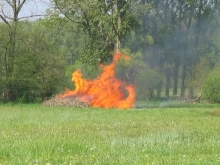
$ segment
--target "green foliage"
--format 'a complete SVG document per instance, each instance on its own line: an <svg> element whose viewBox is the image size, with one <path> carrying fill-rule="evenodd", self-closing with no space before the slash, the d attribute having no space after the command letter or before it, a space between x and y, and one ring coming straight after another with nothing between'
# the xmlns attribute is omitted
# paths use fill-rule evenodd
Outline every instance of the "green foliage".
<svg viewBox="0 0 220 165"><path fill-rule="evenodd" d="M220 71L216 70L215 70L211 72L207 78L204 84L203 89L204 98L208 100L211 103L220 103Z"/></svg>
<svg viewBox="0 0 220 165"><path fill-rule="evenodd" d="M19 39L16 42L16 48L15 46L16 55L13 61L14 62L12 76L11 78L2 78L1 84L4 84L3 91L2 90L3 96L6 92L7 94L7 90L10 86L11 91L13 91L11 101L22 102L38 102L50 97L55 94L63 88L65 81L65 70L64 63L59 54L59 50L55 47L53 45L51 38L47 38L47 29L39 22L33 22L35 23L27 22L20 22L17 27L17 35Z"/></svg>
<svg viewBox="0 0 220 165"><path fill-rule="evenodd" d="M154 43L154 39L151 37L153 36L147 35L145 39L146 46L147 45L152 45Z"/></svg>
<svg viewBox="0 0 220 165"><path fill-rule="evenodd" d="M189 88L194 90L194 94L197 96L201 95L202 91L202 87L203 87L205 80L206 82L207 77L211 70L209 63L206 58L202 57L201 57L198 63L191 68L191 73L187 78L187 84Z"/></svg>
<svg viewBox="0 0 220 165"><path fill-rule="evenodd" d="M6 52L7 50L5 49L8 42L7 34L4 32L7 30L7 26L4 24L0 22L0 35L1 33L0 38L0 101L1 101L3 97L2 93L3 93L5 87L5 83L2 82L5 81L5 69L6 67L5 62Z"/></svg>
<svg viewBox="0 0 220 165"><path fill-rule="evenodd" d="M154 97L154 90L159 89L157 94L160 93L162 84L162 75L166 75L171 81L167 81L167 88L171 87L174 81L173 87L182 89L181 96L186 87L191 89L189 91L198 90L202 85L210 68L208 67L214 67L219 60L219 18L217 14L219 8L217 3L213 1L201 1L189 0L185 2L181 0L168 1L152 0L131 1L121 0L108 1L80 0L67 0L63 1L55 0L50 1L57 8L49 10L45 18L30 22L19 19L14 19L15 21L9 26L2 21L0 27L0 100L31 102L35 100L40 100L52 96L65 87L72 86L71 75L77 68L81 69L85 78L91 79L96 77L100 73L98 65L111 62L112 58L111 53L116 48L130 49L126 53L132 57L130 61L119 61L117 68L117 74L122 80L136 85L138 99L150 99ZM5 13L13 16L13 9L10 13ZM177 87L181 79L181 87ZM8 98L7 94L13 96ZM10 1L5 1L8 5Z"/></svg>

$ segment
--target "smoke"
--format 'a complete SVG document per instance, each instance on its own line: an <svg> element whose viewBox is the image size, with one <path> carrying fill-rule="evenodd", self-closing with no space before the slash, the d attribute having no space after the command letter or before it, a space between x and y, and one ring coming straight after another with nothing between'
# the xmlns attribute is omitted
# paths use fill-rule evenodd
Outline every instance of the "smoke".
<svg viewBox="0 0 220 165"><path fill-rule="evenodd" d="M194 98L199 94L194 92L191 97L187 89L193 85L191 85L199 73L194 72L194 69L203 57L208 61L208 64L214 66L219 59L218 56L218 41L216 43L219 26L219 20L217 17L219 13L215 3L210 1L203 5L203 9L199 10L201 6L195 2L195 4L182 4L178 1L169 2L167 7L163 0L157 3L152 3L152 5L146 13L144 13L138 18L140 22L140 26L132 31L129 35L125 36L122 41L123 46L131 57L131 61L139 60L139 62L133 62L134 66L130 69L125 67L126 73L122 73L119 75L123 75L127 74L131 81L135 83L137 89L143 89L136 92L139 99L144 101L151 100L175 99L176 96ZM173 104L177 106L180 104L167 101L162 101L159 106L161 107L173 105ZM194 85L193 89L195 92L198 87ZM136 54L142 54L139 56ZM138 80L143 82L138 82Z"/></svg>

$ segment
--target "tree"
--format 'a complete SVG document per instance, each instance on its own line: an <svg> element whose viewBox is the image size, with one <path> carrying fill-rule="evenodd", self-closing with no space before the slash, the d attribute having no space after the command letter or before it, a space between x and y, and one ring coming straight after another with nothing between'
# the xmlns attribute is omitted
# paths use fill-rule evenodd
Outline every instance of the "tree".
<svg viewBox="0 0 220 165"><path fill-rule="evenodd" d="M63 56L60 52L59 47L54 46L54 42L53 41L48 33L48 30L41 21L37 21L33 22L26 22L20 23L19 28L24 30L21 37L18 32L19 39L17 43L19 45L19 49L15 51L18 55L15 59L14 69L13 76L14 88L13 90L17 99L23 99L20 101L28 102L41 101L45 99L49 98L64 88L65 80L65 65L64 61Z"/></svg>
<svg viewBox="0 0 220 165"><path fill-rule="evenodd" d="M187 74L188 74L193 77L193 69L197 64L202 56L206 56L208 54L206 51L210 52L210 49L214 48L215 43L211 40L213 33L214 35L217 28L216 25L216 19L217 21L215 14L217 12L217 8L216 8L219 3L219 1L210 1L204 0L206 1L198 0L200 1L193 0L195 1L187 1L186 5L184 7L184 12L185 18L187 17L190 19L184 19L185 27L187 27L185 31L185 40L183 58L183 62L182 83L181 96L185 96L185 91ZM193 97L193 88L189 88L189 97Z"/></svg>
<svg viewBox="0 0 220 165"><path fill-rule="evenodd" d="M210 54L215 57L219 51L213 39L217 25L216 17L219 9L219 1L197 0L166 0L162 1L158 0L143 0L139 1L121 0L108 0L104 1L98 0L97 1L87 0L63 1L53 0L56 9L55 13L59 15L60 20L67 22L61 32L55 32L58 34L62 34L57 45L61 44L63 52L72 66L68 67L68 71L75 67L74 64L79 59L89 66L107 62L111 59L110 52L116 50L122 50L125 48L131 49L131 54L142 53L139 63L143 63L147 65L146 74L140 73L146 77L149 70L152 70L152 74L158 74L165 79L164 89L166 98L170 96L170 88L173 88L173 95L178 95L178 89L181 88L180 96L185 98L186 92L186 88L190 88L189 93L193 93L194 85L189 85L188 80L195 81L196 75L194 70L201 59L209 59ZM157 97L161 96L162 87L161 82L157 89ZM61 40L65 37L65 42Z"/></svg>
<svg viewBox="0 0 220 165"><path fill-rule="evenodd" d="M41 101L53 95L63 87L65 71L65 63L59 53L59 47L55 47L53 41L48 35L50 30L45 27L41 21L37 21L29 22L28 20L24 21L22 19L40 15L34 15L19 17L19 14L23 7L30 1L26 0L6 0L2 2L0 17L1 21L0 23L1 29L0 56L1 69L0 74L0 80L1 88L0 92L2 97L0 99L4 101L15 101L30 102Z"/></svg>
<svg viewBox="0 0 220 165"><path fill-rule="evenodd" d="M12 87L12 82L14 67L14 61L16 56L17 36L17 31L18 25L20 20L24 18L30 17L31 16L23 17L19 17L19 13L20 13L22 9L28 1L29 0L2 0L0 4L1 9L0 10L0 18L7 26L7 30L6 28L4 32L8 35L6 41L7 39L7 43L4 48L5 49L4 56L4 68L5 82L5 99L8 100L12 100L14 99L14 95ZM34 16L32 14L31 17Z"/></svg>
<svg viewBox="0 0 220 165"><path fill-rule="evenodd" d="M181 91L180 95L184 98L187 85L186 81L193 72L193 69L199 61L201 57L205 57L209 58L209 52L213 52L213 56L217 55L216 43L213 42L213 37L218 26L216 13L218 13L219 7L219 1L215 1L191 0L187 1L181 0L166 0L162 1L156 0L143 0L138 2L143 5L151 4L145 12L142 12L142 15L137 18L140 23L140 28L135 30L127 41L130 43L124 44L135 52L142 51L144 60L152 69L157 70L165 77L165 94L168 98L170 94L169 93L172 81L173 79L173 95L177 95L178 84L180 84ZM154 44L147 44L152 40ZM158 95L160 95L160 89L158 89Z"/></svg>
<svg viewBox="0 0 220 165"><path fill-rule="evenodd" d="M86 47L85 51L81 55L83 61L87 63L92 64L102 63L112 58L111 53L109 53L113 51L120 48L121 39L135 26L135 21L131 14L127 14L131 9L130 4L131 6L131 1L124 0L104 1L99 0L97 1L89 0L85 1L81 1L77 0L73 2L71 1L63 1L53 0L54 4L57 10L63 15L78 28L74 31L79 34L86 35L87 37Z"/></svg>

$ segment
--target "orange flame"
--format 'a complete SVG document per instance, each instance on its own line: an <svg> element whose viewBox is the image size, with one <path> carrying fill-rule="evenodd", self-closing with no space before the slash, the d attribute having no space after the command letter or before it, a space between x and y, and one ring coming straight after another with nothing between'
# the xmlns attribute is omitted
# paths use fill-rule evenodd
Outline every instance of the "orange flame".
<svg viewBox="0 0 220 165"><path fill-rule="evenodd" d="M129 58L129 57L124 55L117 51L114 55L113 61L110 65L104 66L105 65L100 65L100 67L103 71L101 75L97 78L91 81L82 78L82 74L80 70L75 71L72 75L72 80L75 84L75 90L66 89L65 93L63 94L58 95L58 98L72 97L76 97L76 96L80 98L80 100L88 103L92 106L94 107L109 108L128 108L132 107L135 100L135 93L134 86L132 85L127 85L123 82L115 77L115 67L116 63L120 58L124 58L126 60L130 59Z"/></svg>

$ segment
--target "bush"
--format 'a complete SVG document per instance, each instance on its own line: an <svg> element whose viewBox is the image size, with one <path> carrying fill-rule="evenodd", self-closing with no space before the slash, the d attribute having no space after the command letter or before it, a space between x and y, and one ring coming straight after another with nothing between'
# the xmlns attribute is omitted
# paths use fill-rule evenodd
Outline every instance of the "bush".
<svg viewBox="0 0 220 165"><path fill-rule="evenodd" d="M208 100L211 103L220 103L220 72L218 71L212 71L208 77L207 78L204 84L203 89L204 98Z"/></svg>
<svg viewBox="0 0 220 165"><path fill-rule="evenodd" d="M127 49L122 50L123 53L130 56L130 60L127 61L122 59L117 63L116 70L116 76L125 82L130 83L135 85L136 91L136 96L137 100L151 100L156 98L156 96L154 93L155 89L157 89L161 87L162 83L162 78L160 74L156 71L152 70L144 61L143 58L143 54L140 52L132 53Z"/></svg>
<svg viewBox="0 0 220 165"><path fill-rule="evenodd" d="M162 79L161 75L157 72L148 68L145 70L141 70L138 74L137 72L136 80L136 84L137 99L140 100L149 100L158 99L156 98L155 89L156 89L160 88L162 84Z"/></svg>

